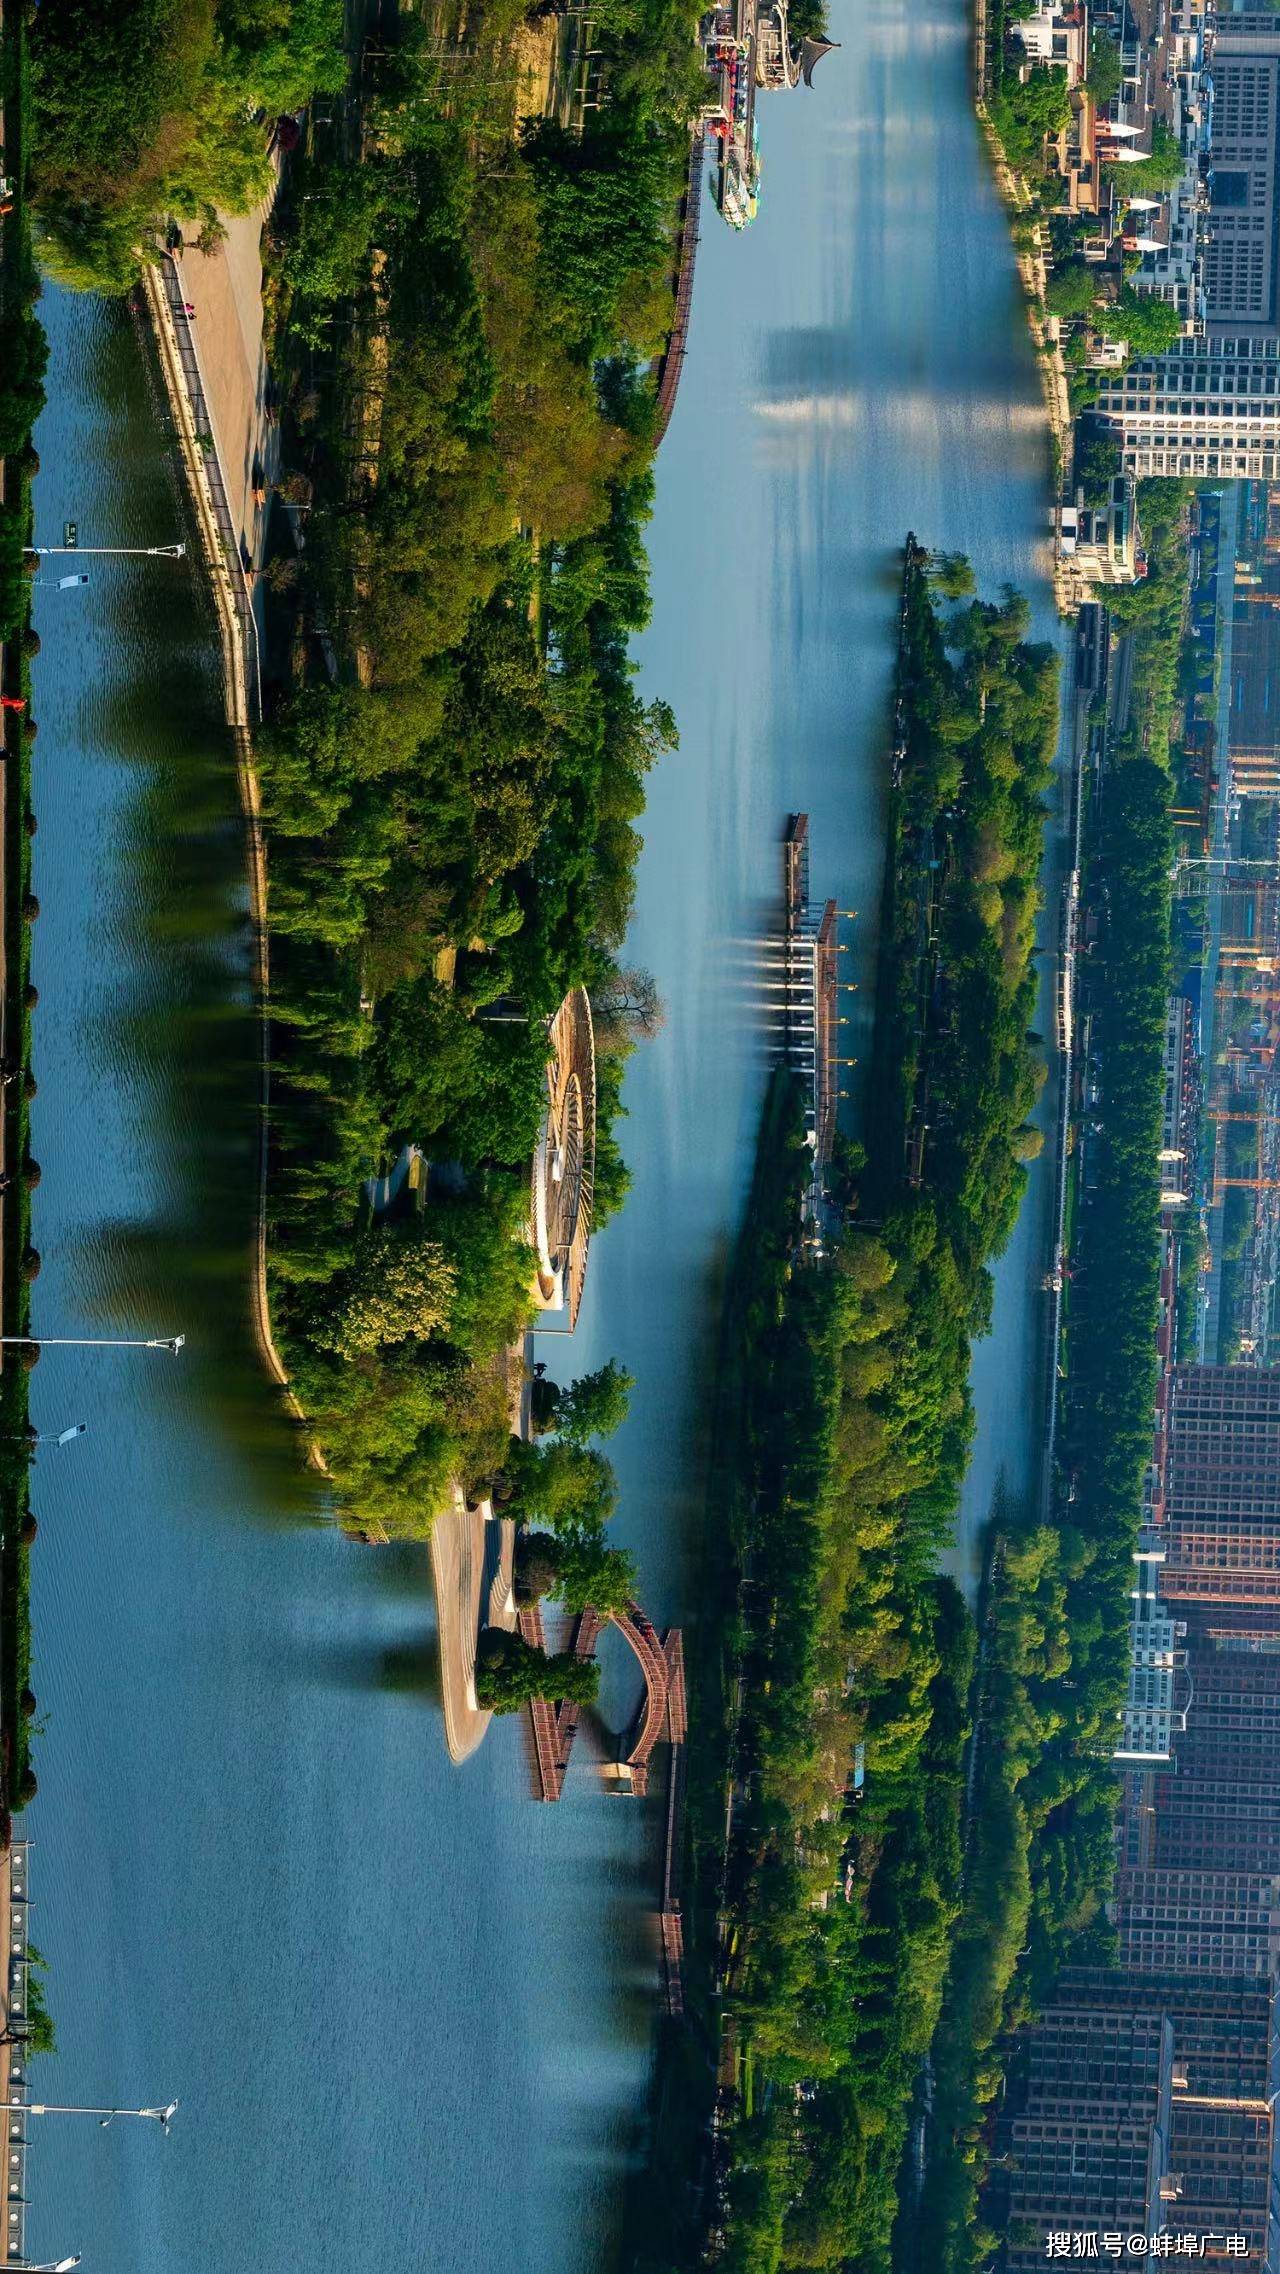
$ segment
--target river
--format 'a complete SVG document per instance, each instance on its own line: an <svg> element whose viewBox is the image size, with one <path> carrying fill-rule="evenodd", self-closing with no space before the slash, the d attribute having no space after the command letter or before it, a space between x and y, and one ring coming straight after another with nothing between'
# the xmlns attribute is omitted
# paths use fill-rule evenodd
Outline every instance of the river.
<svg viewBox="0 0 1280 2274"><path fill-rule="evenodd" d="M41 1793L30 1809L34 1938L46 1956L60 2051L36 2072L48 2099L183 2102L168 2140L150 2126L33 2118L31 2256L79 2249L101 2274L238 2274L251 2269L577 2274L605 2261L647 2078L655 1967L646 1910L657 1812L604 1798L584 1758L557 1809L529 1802L520 1731L501 1727L464 1771L450 1768L429 1683L431 1616L424 1557L355 1547L331 1531L255 1362L245 1316L253 1088L245 909L232 756L221 716L212 618L188 565L96 563L86 592L38 591L36 941L37 1331L187 1333L184 1354L47 1352L32 1381L39 1427L86 1419L91 1434L36 1469L34 1587ZM768 1051L755 988L787 811L812 813L815 889L861 909L850 967L869 990L898 548L905 532L970 551L983 583L1028 586L1047 624L1045 436L1006 237L968 113L964 0L922 13L903 0L834 0L832 56L813 88L763 102L764 195L756 227L736 239L706 211L691 344L651 525L655 618L641 646L643 685L676 705L683 746L653 783L631 953L658 974L669 1018L627 1078L633 1200L597 1244L573 1368L617 1352L639 1377L632 1417L618 1441L622 1534L640 1554L646 1605L659 1621L690 1613L684 1555L701 1518L702 1404L720 1273L743 1199ZM185 516L134 332L122 313L46 294L51 403L40 424L39 541L75 517L83 542L164 543ZM974 1364L981 1434L961 1524L960 1568L1000 1475L1021 1491L1034 1467L1046 1180L1042 1175L1001 1273L996 1331Z"/></svg>

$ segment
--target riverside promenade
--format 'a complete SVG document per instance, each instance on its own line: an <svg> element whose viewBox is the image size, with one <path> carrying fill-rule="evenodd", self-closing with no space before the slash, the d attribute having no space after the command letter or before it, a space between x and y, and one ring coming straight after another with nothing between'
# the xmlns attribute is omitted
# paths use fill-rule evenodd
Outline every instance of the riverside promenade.
<svg viewBox="0 0 1280 2274"><path fill-rule="evenodd" d="M0 2046L0 2104L27 2099L27 2050L24 2039L29 2023L28 1851L26 1842L14 1842L0 1858L0 1911L7 1928L1 2009L4 2041ZM22 2109L6 2108L6 2212L0 2230L0 2266L19 2265L25 2260L27 2117Z"/></svg>
<svg viewBox="0 0 1280 2274"><path fill-rule="evenodd" d="M260 568L265 540L269 488L279 471L280 429L269 408L269 376L264 347L262 233L276 198L273 194L250 216L221 216L222 237L205 251L191 228L183 232L169 267L177 282L183 306L189 303L195 315L188 319L198 358L209 422L225 487L234 545L251 576Z"/></svg>
<svg viewBox="0 0 1280 2274"><path fill-rule="evenodd" d="M250 582L232 508L233 486L228 484L203 378L208 346L198 356L178 265L168 257L159 268L144 263L142 284L182 467L194 509L218 622L223 665L226 716L235 740L239 789L246 836L246 861L254 955L253 982L259 1013L260 1104L251 1303L255 1337L264 1367L280 1390L292 1419L302 1428L307 1422L274 1339L269 1310L266 1262L266 1215L270 1089L270 982L266 852L262 824L261 794L251 735L252 722L262 717L257 625ZM309 1464L321 1474L329 1473L317 1443L308 1450Z"/></svg>

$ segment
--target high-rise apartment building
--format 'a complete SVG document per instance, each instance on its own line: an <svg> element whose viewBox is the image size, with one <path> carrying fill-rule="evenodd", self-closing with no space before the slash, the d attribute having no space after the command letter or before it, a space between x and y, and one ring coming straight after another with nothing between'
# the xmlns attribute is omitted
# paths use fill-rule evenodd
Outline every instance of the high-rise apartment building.
<svg viewBox="0 0 1280 2274"><path fill-rule="evenodd" d="M1255 339L1276 337L1280 321L1277 299L1277 166L1280 161L1280 16L1271 10L1219 15L1212 62L1211 211L1203 258L1209 336L1213 337L1249 332Z"/></svg>
<svg viewBox="0 0 1280 2274"><path fill-rule="evenodd" d="M1163 474L1211 480L1243 478L1274 480L1280 473L1280 340L1273 332L1180 340L1165 356L1134 359L1123 372L1099 372L1097 410L1118 435L1125 467L1140 478Z"/></svg>
<svg viewBox="0 0 1280 2274"><path fill-rule="evenodd" d="M1178 1763L1171 1772L1156 1774L1151 1805L1149 1857L1154 1868L1180 1867L1266 1873L1280 1872L1280 1763L1275 1764L1266 1778L1249 1779L1230 1773L1190 1773Z"/></svg>
<svg viewBox="0 0 1280 2274"><path fill-rule="evenodd" d="M1131 2012L1118 2005L1109 2011L1078 2013L1067 2002L1045 2013L1025 2043L1025 2070L1010 2078L1002 2149L1009 2176L1003 2219L1008 2274L1027 2274L1044 2263L1049 2232L1075 2228L1152 2235L1161 2225L1161 2188L1169 2172L1174 2044L1173 2022L1162 2013Z"/></svg>
<svg viewBox="0 0 1280 2274"><path fill-rule="evenodd" d="M1268 1985L1242 1978L1067 1969L1010 2078L999 2146L1006 2161L1001 2207L1009 2274L1028 2274L1044 2262L1051 2231L1215 2237L1204 2255L1211 2261L1261 2270L1276 2252L1277 2222L1271 2195L1275 2096L1280 2073L1274 2000ZM1244 2255L1227 2250L1228 2236L1244 2237Z"/></svg>
<svg viewBox="0 0 1280 2274"><path fill-rule="evenodd" d="M1158 1869L1178 1867L1272 1874L1280 1871L1280 1604L1187 1602L1180 1604L1189 1709L1173 1741L1171 1762L1157 1766L1146 1793L1126 1793L1126 1818L1147 1814L1150 1823L1126 1822L1125 1858L1132 1862L1142 1858Z"/></svg>
<svg viewBox="0 0 1280 2274"><path fill-rule="evenodd" d="M1280 2274L1280 2180L1276 2172L1275 2106L1280 2095L1280 2040L1274 2000L1280 1969L1280 1369L1181 1366L1169 1379L1166 1486L1141 1545L1122 1777L1120 1860L1111 1908L1121 1961L1114 1969L1066 1971L1010 2071L991 2206L1004 2232L1006 2274L1026 2274L1045 2261L1050 2234L1145 2236L1175 2254L1179 2236L1210 2260ZM1166 1670L1145 1665L1148 1642L1166 1644L1177 1688L1135 1692L1133 1677ZM1139 1601L1154 1574L1159 1608Z"/></svg>
<svg viewBox="0 0 1280 2274"><path fill-rule="evenodd" d="M1280 1966L1280 1879L1263 1873L1181 1866L1121 1869L1117 1877L1115 1908L1122 1966L1140 1972L1162 1971L1271 1978Z"/></svg>
<svg viewBox="0 0 1280 2274"><path fill-rule="evenodd" d="M1161 1557L1141 1549L1135 1556L1135 1583L1132 1598L1129 1676L1114 1758L1125 1763L1165 1763L1170 1759L1174 1730L1184 1724L1187 1693L1186 1655L1181 1646L1183 1622L1173 1619L1156 1589Z"/></svg>
<svg viewBox="0 0 1280 2274"><path fill-rule="evenodd" d="M1174 1370L1171 1395L1166 1523L1159 1537L1166 1550L1159 1588L1166 1601L1264 1605L1280 1603L1280 1369L1188 1365Z"/></svg>

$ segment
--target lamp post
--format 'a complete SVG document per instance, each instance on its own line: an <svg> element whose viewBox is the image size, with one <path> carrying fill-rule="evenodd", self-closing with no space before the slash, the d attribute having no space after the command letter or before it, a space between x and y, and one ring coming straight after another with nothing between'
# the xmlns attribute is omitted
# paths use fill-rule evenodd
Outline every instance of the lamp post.
<svg viewBox="0 0 1280 2274"><path fill-rule="evenodd" d="M99 557L133 557L179 559L185 558L186 548L184 542L170 545L154 546L142 548L74 545L25 547L25 556L29 559L71 554Z"/></svg>
<svg viewBox="0 0 1280 2274"><path fill-rule="evenodd" d="M107 2128L118 2116L157 2121L166 2135L179 2104L176 2100L164 2107L129 2108L49 2104L9 2100L0 2104L0 2109L32 2116L62 2115L73 2116L92 2116L98 2120L100 2128Z"/></svg>
<svg viewBox="0 0 1280 2274"><path fill-rule="evenodd" d="M32 1347L38 1349L44 1346L78 1347L131 1348L164 1350L176 1355L184 1346L186 1337L180 1334L172 1337L143 1339L106 1337L69 1337L0 1335L0 1345Z"/></svg>
<svg viewBox="0 0 1280 2274"><path fill-rule="evenodd" d="M87 1433L88 1425L84 1422L78 1422L58 1431L39 1432L33 1429L11 1435L6 1441L26 1443L34 1456L34 1449L41 1444L52 1444L59 1448L65 1447Z"/></svg>

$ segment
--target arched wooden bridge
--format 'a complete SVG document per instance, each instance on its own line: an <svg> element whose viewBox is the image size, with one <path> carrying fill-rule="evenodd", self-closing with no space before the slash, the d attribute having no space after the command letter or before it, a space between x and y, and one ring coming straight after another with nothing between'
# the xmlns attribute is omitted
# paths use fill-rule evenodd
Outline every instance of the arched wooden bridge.
<svg viewBox="0 0 1280 2274"><path fill-rule="evenodd" d="M684 1744L687 1726L681 1630L672 1628L662 1640L643 1610L633 1600L625 1610L602 1615L589 1607L575 1621L570 1647L579 1658L593 1658L602 1626L611 1623L630 1645L645 1675L645 1693L626 1757L619 1765L619 1789L641 1797L647 1789L648 1760L666 1730L673 1744ZM534 1699L530 1707L540 1800L559 1800L579 1719L578 1705ZM535 1605L519 1613L520 1632L528 1643L545 1650L546 1642L540 1607Z"/></svg>
<svg viewBox="0 0 1280 2274"><path fill-rule="evenodd" d="M681 1629L669 1629L662 1639L640 1606L632 1600L624 1610L603 1615L588 1607L575 1621L571 1647L580 1658L592 1658L603 1625L614 1624L634 1652L645 1676L645 1695L631 1735L629 1751L610 1779L616 1792L638 1796L646 1794L649 1758L665 1733L672 1747L668 1783L663 1874L659 1914L664 2000L668 2015L679 2017L683 2011L683 1932L680 1893L687 1724L687 1706ZM535 1797L549 1803L560 1799L579 1718L578 1705L535 1698L530 1704L530 1726L533 1744ZM539 1604L519 1612L519 1629L525 1642L545 1650L546 1638Z"/></svg>

